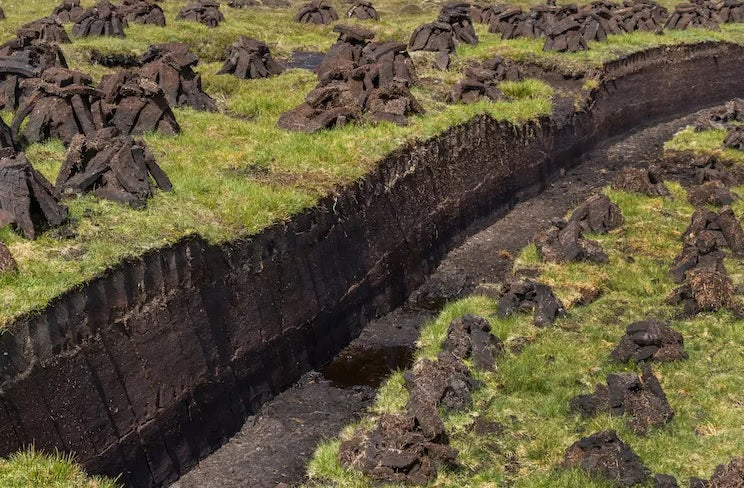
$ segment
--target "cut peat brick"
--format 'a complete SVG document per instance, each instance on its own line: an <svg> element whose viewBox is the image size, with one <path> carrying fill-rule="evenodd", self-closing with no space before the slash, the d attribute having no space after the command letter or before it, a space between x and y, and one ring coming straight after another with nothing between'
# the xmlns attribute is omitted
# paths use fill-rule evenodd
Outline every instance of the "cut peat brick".
<svg viewBox="0 0 744 488"><path fill-rule="evenodd" d="M12 155L7 151L0 158L0 227L9 224L20 231L24 236L30 239L35 239L39 231L44 228L58 226L65 222L68 216L68 209L59 203L60 196L56 189L40 173L36 171L23 153Z"/></svg>

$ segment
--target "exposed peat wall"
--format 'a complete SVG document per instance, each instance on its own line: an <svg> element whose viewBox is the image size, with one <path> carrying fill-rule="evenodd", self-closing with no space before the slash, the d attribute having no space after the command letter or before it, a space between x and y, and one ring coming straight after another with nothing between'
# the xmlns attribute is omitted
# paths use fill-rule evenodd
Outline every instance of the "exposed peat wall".
<svg viewBox="0 0 744 488"><path fill-rule="evenodd" d="M273 226L255 237L216 246L194 237L124 262L87 284L54 300L41 312L19 319L0 339L0 456L32 443L39 449L72 451L91 472L115 475L123 472L123 481L137 488L167 484L226 441L262 403L297 380L302 372L323 365L353 338L369 320L398 307L451 248L457 245L483 218L500 216L517 202L535 194L584 153L610 138L744 95L744 46L706 43L693 46L653 49L606 65L602 82L586 110L560 120L548 118L518 127L481 116L434 139L397 150L382 161L371 175L287 222Z"/></svg>

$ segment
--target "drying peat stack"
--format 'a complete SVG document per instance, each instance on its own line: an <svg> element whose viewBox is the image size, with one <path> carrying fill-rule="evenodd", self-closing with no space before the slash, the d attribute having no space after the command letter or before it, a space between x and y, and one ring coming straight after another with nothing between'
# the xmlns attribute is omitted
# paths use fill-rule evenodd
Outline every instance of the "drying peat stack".
<svg viewBox="0 0 744 488"><path fill-rule="evenodd" d="M243 36L241 36L238 40L230 46L226 62L217 74L231 74L242 79L247 79L264 78L279 74L283 72L284 68L277 62L272 57L268 46L263 42Z"/></svg>
<svg viewBox="0 0 744 488"><path fill-rule="evenodd" d="M330 77L335 78L342 78L348 75L348 72L361 65L362 51L376 34L373 31L359 27L355 27L343 25L335 25L333 31L339 34L337 41L328 51L319 65L316 72L320 80Z"/></svg>
<svg viewBox="0 0 744 488"><path fill-rule="evenodd" d="M210 28L216 28L221 22L225 20L223 14L219 9L220 5L218 2L210 0L200 0L199 2L188 5L180 9L177 18L201 23Z"/></svg>
<svg viewBox="0 0 744 488"><path fill-rule="evenodd" d="M478 43L478 38L475 32L470 15L470 4L456 1L447 3L443 6L437 20L449 24L452 28L453 33L455 40L464 43L474 45Z"/></svg>
<svg viewBox="0 0 744 488"><path fill-rule="evenodd" d="M371 43L372 33L364 29L338 25L334 30L340 33L339 40L331 49L318 70L320 83L306 98L306 103L281 115L277 125L288 130L311 132L343 125L364 117L375 122L386 121L404 125L409 115L423 113L423 109L410 92L409 87L416 80L415 70L404 44L395 42Z"/></svg>
<svg viewBox="0 0 744 488"><path fill-rule="evenodd" d="M290 2L286 0L231 0L226 4L230 7L235 8L244 8L260 6L272 8L287 8L291 6Z"/></svg>
<svg viewBox="0 0 744 488"><path fill-rule="evenodd" d="M39 41L57 44L69 43L70 39L61 23L56 20L52 17L45 17L23 25L17 31L17 37L23 39L24 43L29 44L34 41Z"/></svg>
<svg viewBox="0 0 744 488"><path fill-rule="evenodd" d="M84 10L80 5L80 0L62 0L64 1L53 10L51 17L62 23L73 22L73 23L77 22L84 12Z"/></svg>
<svg viewBox="0 0 744 488"><path fill-rule="evenodd" d="M644 31L650 32L657 31L662 28L668 16L668 10L652 0L626 0L623 7L615 9L610 23L616 23L623 32Z"/></svg>
<svg viewBox="0 0 744 488"><path fill-rule="evenodd" d="M114 126L124 135L140 135L148 132L157 131L170 135L174 135L180 132L180 128L163 91L157 83L132 70L123 70L118 73L106 76L102 80L100 86L104 98L93 105L93 111L100 117L103 122L99 127Z"/></svg>
<svg viewBox="0 0 744 488"><path fill-rule="evenodd" d="M121 136L116 128L110 127L98 131L88 136L78 135L72 139L67 156L58 176L56 186L63 194L78 194L92 192L99 197L130 205L135 208L141 208L154 193L155 186L168 192L172 187L167 176L157 164L153 155L144 142L128 136Z"/></svg>
<svg viewBox="0 0 744 488"><path fill-rule="evenodd" d="M719 24L724 22L718 13L718 7L713 3L707 0L702 0L698 2L678 4L664 25L664 29L682 30L694 27L715 30L719 30Z"/></svg>
<svg viewBox="0 0 744 488"><path fill-rule="evenodd" d="M485 7L474 4L470 8L470 16L472 22L484 24L489 24L493 21L501 14L506 11L509 7L504 5L491 4L491 5Z"/></svg>
<svg viewBox="0 0 744 488"><path fill-rule="evenodd" d="M330 23L339 19L339 17L336 11L331 4L324 0L314 0L304 5L303 5L294 17L295 21L303 23L322 24Z"/></svg>
<svg viewBox="0 0 744 488"><path fill-rule="evenodd" d="M463 79L454 86L452 96L453 101L461 101L467 103L475 102L483 98L494 100L498 100L503 98L503 94L499 88L499 84L503 81L518 81L522 79L522 75L516 65L506 62L502 57L498 56L477 65L466 68Z"/></svg>
<svg viewBox="0 0 744 488"><path fill-rule="evenodd" d="M723 143L724 147L729 148L736 149L744 151L744 126L738 126L730 129Z"/></svg>
<svg viewBox="0 0 744 488"><path fill-rule="evenodd" d="M454 34L451 25L443 22L436 21L431 23L425 24L415 29L409 41L409 51L429 51L438 53L435 59L435 64L439 69L444 70L448 69L450 62L450 54L455 51L455 47Z"/></svg>
<svg viewBox="0 0 744 488"><path fill-rule="evenodd" d="M0 156L0 227L10 224L29 239L35 239L39 231L46 227L59 226L67 219L68 213L67 208L59 203L60 196L56 189L37 171L33 167L23 153L15 155L5 153Z"/></svg>
<svg viewBox="0 0 744 488"><path fill-rule="evenodd" d="M491 20L489 27L489 32L502 34L502 39L512 39L521 37L532 38L539 38L547 36L548 31L561 21L579 12L575 5L560 7L548 5L538 5L525 12L519 7L510 7Z"/></svg>
<svg viewBox="0 0 744 488"><path fill-rule="evenodd" d="M62 68L54 67L44 71L40 78L32 78L21 81L21 88L27 94L13 120L12 129L16 143L30 143L43 141L52 138L59 138L68 143L74 135L91 133L102 124L95 119L90 108L101 96L101 92L94 88L91 77L83 73ZM20 138L18 136L21 126L26 119L27 121Z"/></svg>
<svg viewBox="0 0 744 488"><path fill-rule="evenodd" d="M189 51L188 45L181 43L167 43L150 46L147 52L140 59L142 66L139 71L142 76L155 82L162 89L169 104L178 107L188 106L197 110L210 111L216 111L217 107L213 99L203 91L201 77L193 68L199 63L199 57Z"/></svg>
<svg viewBox="0 0 744 488"><path fill-rule="evenodd" d="M110 2L103 0L94 7L86 10L77 21L73 27L73 35L80 37L107 36L120 37L125 37L124 28L127 28L127 22L122 16L120 12Z"/></svg>
<svg viewBox="0 0 744 488"><path fill-rule="evenodd" d="M370 1L366 0L356 0L346 14L347 18L356 18L360 20L379 20L379 16L378 13Z"/></svg>
<svg viewBox="0 0 744 488"><path fill-rule="evenodd" d="M654 319L650 319L642 321L635 322L628 325L625 333L611 353L610 358L614 361L620 363L626 363L631 360L638 363L643 362L667 362L687 359L687 354L684 350L684 340L681 334L667 325Z"/></svg>
<svg viewBox="0 0 744 488"><path fill-rule="evenodd" d="M548 51L567 52L575 52L588 49L588 40L584 35L584 25L590 23L596 27L599 22L591 17L587 17L592 20L589 22L586 16L576 15L564 19L559 22L548 31L546 41L542 50ZM595 35L606 38L606 33L598 28Z"/></svg>
<svg viewBox="0 0 744 488"><path fill-rule="evenodd" d="M66 68L67 64L62 51L58 45L35 41L29 43L28 39L16 38L0 46L0 108L13 111L17 110L20 104L23 93L20 82L25 79L37 77L45 70L52 67L59 67Z"/></svg>
<svg viewBox="0 0 744 488"><path fill-rule="evenodd" d="M723 23L739 23L744 22L744 1L738 0L725 0L718 6L719 8L718 13Z"/></svg>
<svg viewBox="0 0 744 488"><path fill-rule="evenodd" d="M563 467L581 469L589 474L606 480L619 487L627 487L645 484L649 478L650 471L628 444L624 443L617 435L615 431L610 430L596 433L578 440L567 449L564 455Z"/></svg>
<svg viewBox="0 0 744 488"><path fill-rule="evenodd" d="M442 70L448 69L450 62L450 56L455 50L455 41L463 42L469 44L478 44L478 39L471 21L469 3L451 2L444 5L441 10L437 21L422 25L415 29L409 41L409 51L429 51L438 53L435 59L435 66Z"/></svg>
<svg viewBox="0 0 744 488"><path fill-rule="evenodd" d="M122 16L126 21L149 25L166 26L166 20L162 8L150 0L122 0L118 7Z"/></svg>

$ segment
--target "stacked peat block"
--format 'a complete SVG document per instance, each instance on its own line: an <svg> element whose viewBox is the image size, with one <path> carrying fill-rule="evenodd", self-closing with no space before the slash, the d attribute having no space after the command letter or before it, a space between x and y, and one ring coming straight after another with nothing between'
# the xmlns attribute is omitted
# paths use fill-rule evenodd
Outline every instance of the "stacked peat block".
<svg viewBox="0 0 744 488"><path fill-rule="evenodd" d="M573 15L560 21L548 31L546 41L542 50L548 51L567 52L575 52L588 49L588 41L583 34L584 28L586 24L598 25L597 19L590 18L590 22L585 15Z"/></svg>
<svg viewBox="0 0 744 488"><path fill-rule="evenodd" d="M339 19L338 14L331 4L325 0L314 0L301 7L294 17L295 21L303 23L322 24L327 24L335 21Z"/></svg>
<svg viewBox="0 0 744 488"><path fill-rule="evenodd" d="M166 26L166 21L165 16L161 7L156 4L151 0L122 0L118 7L122 16L126 21L141 24L161 26Z"/></svg>
<svg viewBox="0 0 744 488"><path fill-rule="evenodd" d="M137 135L155 131L170 135L180 133L180 128L163 91L157 83L133 70L123 70L115 74L105 76L100 83L100 89L103 95L102 99L93 104L92 110L99 121L98 128L110 126L116 127L122 135Z"/></svg>
<svg viewBox="0 0 744 488"><path fill-rule="evenodd" d="M702 28L714 30L720 30L719 24L723 22L718 12L718 6L709 0L700 0L695 2L685 3L678 4L664 25L664 29L683 30L689 28Z"/></svg>
<svg viewBox="0 0 744 488"><path fill-rule="evenodd" d="M455 41L463 42L469 44L478 44L478 39L471 21L469 4L460 2L449 2L442 7L437 21L420 26L414 30L409 41L409 51L428 51L437 53L435 60L436 67L442 70L448 69L450 62L450 56L455 50Z"/></svg>
<svg viewBox="0 0 744 488"><path fill-rule="evenodd" d="M176 18L191 21L198 22L203 24L210 28L215 28L224 20L224 16L219 9L220 5L218 2L210 0L200 0L199 2L188 5L180 9Z"/></svg>
<svg viewBox="0 0 744 488"><path fill-rule="evenodd" d="M613 17L610 21L611 25L615 22L618 26L624 32L644 31L651 32L657 31L662 28L668 16L668 10L652 0L625 0L623 7L613 10Z"/></svg>
<svg viewBox="0 0 744 488"><path fill-rule="evenodd" d="M470 7L470 15L472 22L490 25L492 21L495 21L499 15L506 11L510 7L503 5L494 4L484 7L475 4Z"/></svg>
<svg viewBox="0 0 744 488"><path fill-rule="evenodd" d="M124 30L127 26L127 22L122 16L118 9L109 2L105 0L103 0L94 7L86 10L78 19L73 27L73 35L80 37L106 36L121 37L125 36Z"/></svg>
<svg viewBox="0 0 744 488"><path fill-rule="evenodd" d="M279 63L274 60L267 45L260 41L241 36L238 40L230 46L226 62L217 74L232 74L237 77L243 79L247 79L264 78L280 74L284 69Z"/></svg>
<svg viewBox="0 0 744 488"><path fill-rule="evenodd" d="M723 23L739 23L744 22L744 1L740 0L725 0L717 7L719 8L718 13Z"/></svg>
<svg viewBox="0 0 744 488"><path fill-rule="evenodd" d="M141 75L157 83L164 93L169 105L178 107L189 106L197 110L216 111L216 104L212 98L203 91L200 73L195 73L194 68L199 62L199 57L189 51L188 45L181 43L168 43L149 46L148 50L140 59L142 66L139 71Z"/></svg>
<svg viewBox="0 0 744 488"><path fill-rule="evenodd" d="M80 194L92 191L96 196L127 204L135 208L143 207L147 199L153 195L156 186L165 191L169 191L172 187L169 179L157 164L152 153L143 141L120 135L116 128L110 127L98 131L88 136L78 135L72 138L67 155L56 182L57 187L63 194Z"/></svg>
<svg viewBox="0 0 744 488"><path fill-rule="evenodd" d="M489 32L496 33L501 33L503 39L512 39L520 37L533 38L545 37L550 29L561 21L579 12L575 5L560 7L545 5L538 5L525 12L519 7L510 7L491 19L489 26Z"/></svg>
<svg viewBox="0 0 744 488"><path fill-rule="evenodd" d="M53 11L51 16L61 23L73 22L74 23L78 21L85 11L80 5L80 0L63 0L62 4L58 5Z"/></svg>
<svg viewBox="0 0 744 488"><path fill-rule="evenodd" d="M370 42L374 34L366 29L344 26L337 26L333 29L340 34L338 42L331 48L318 69L320 83L306 98L306 103L281 115L277 125L288 130L311 132L343 125L364 117L373 121L388 121L404 125L409 115L423 113L423 109L410 92L409 88L416 80L415 69L404 44L395 42L375 43Z"/></svg>
<svg viewBox="0 0 744 488"><path fill-rule="evenodd" d="M46 227L59 226L67 220L68 214L68 209L59 203L60 196L56 189L37 171L33 167L23 153L15 154L11 151L0 154L0 227L11 225L29 239L35 239L39 231Z"/></svg>
<svg viewBox="0 0 744 488"><path fill-rule="evenodd" d="M350 8L346 13L347 18L356 18L360 20L379 20L379 15L378 13L370 1L366 0L355 0L354 4Z"/></svg>
<svg viewBox="0 0 744 488"><path fill-rule="evenodd" d="M518 81L522 79L522 75L516 65L505 61L502 57L498 56L485 61L481 65L469 66L464 72L465 77L454 86L452 96L452 101L461 101L467 103L475 102L483 98L498 100L503 98L503 94L499 88L499 84L503 81Z"/></svg>
<svg viewBox="0 0 744 488"><path fill-rule="evenodd" d="M39 78L31 78L21 81L21 88L25 93L20 107L13 120L12 127L14 139L17 143L28 143L39 142L52 138L59 138L68 144L74 135L92 133L103 125L101 121L95 119L90 107L101 97L101 92L94 87L91 77L86 74L64 68L53 67L44 71ZM27 123L19 135L20 127L27 118Z"/></svg>
<svg viewBox="0 0 744 488"><path fill-rule="evenodd" d="M34 41L39 41L58 44L65 43L69 43L70 39L61 23L52 17L45 17L23 25L17 31L17 37L24 40L28 45Z"/></svg>
<svg viewBox="0 0 744 488"><path fill-rule="evenodd" d="M452 26L453 35L456 41L474 45L478 43L478 38L475 32L470 15L470 4L456 1L447 3L443 6L439 15L438 21L446 23Z"/></svg>
<svg viewBox="0 0 744 488"><path fill-rule="evenodd" d="M12 132L10 127L0 118L0 154L4 154L7 152L10 154L15 151L15 146L16 146Z"/></svg>
<svg viewBox="0 0 744 488"><path fill-rule="evenodd" d="M226 4L230 7L235 8L243 8L260 6L272 8L287 8L291 6L290 2L286 0L231 0Z"/></svg>
<svg viewBox="0 0 744 488"><path fill-rule="evenodd" d="M723 146L727 148L736 149L744 151L744 125L740 125L732 128L729 131L723 142Z"/></svg>
<svg viewBox="0 0 744 488"><path fill-rule="evenodd" d="M67 64L63 53L58 45L35 41L31 42L27 39L16 38L0 46L0 108L14 111L18 109L23 93L20 82L24 79L37 77L45 70L52 67L61 67L66 68Z"/></svg>

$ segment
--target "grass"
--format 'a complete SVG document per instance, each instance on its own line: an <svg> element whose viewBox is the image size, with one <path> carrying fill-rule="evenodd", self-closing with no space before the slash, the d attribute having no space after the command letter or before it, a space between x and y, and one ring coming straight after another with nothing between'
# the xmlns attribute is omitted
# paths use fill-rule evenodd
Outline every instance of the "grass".
<svg viewBox="0 0 744 488"><path fill-rule="evenodd" d="M675 183L669 183L673 198L652 198L608 189L604 191L621 207L626 223L607 235L589 236L600 241L611 259L608 265L581 263L558 265L539 262L534 245L527 246L518 257L516 266L536 268L542 281L550 284L568 307L568 315L546 330L535 328L529 315L498 319L496 302L484 297L472 297L449 304L436 319L424 326L418 344L417 358L436 356L452 319L469 312L488 317L494 334L506 343L527 336L530 343L519 353L509 351L499 359L496 373L475 372L485 386L475 393L473 409L444 418L453 445L459 452L459 470L443 469L432 487L581 487L599 488L612 486L583 473L559 468L565 449L580 437L605 429L615 429L654 473L674 474L683 486L691 476L709 478L715 467L744 452L744 379L739 373L744 366L744 331L739 320L727 312L709 313L690 318L681 316L680 309L665 304L665 297L675 286L667 272L681 245L680 238L694 209L687 203L685 190ZM630 322L654 316L670 323L684 335L688 361L653 366L676 414L672 422L641 437L632 432L621 417L606 415L587 420L569 412L569 400L577 394L589 392L611 372L638 370L632 364L620 365L609 363L608 355ZM321 444L309 466L310 486L372 486L369 480L338 465L338 438ZM401 386L398 372L378 392L377 402L364 422L370 423L379 413L405 410L405 390ZM504 425L503 435L475 435L470 428L477 417ZM579 306L574 303L589 288L602 294L590 305ZM731 258L725 262L735 281L742 277L742 261ZM734 211L741 215L744 205L738 202ZM340 438L350 435L354 429L346 429Z"/></svg>
<svg viewBox="0 0 744 488"><path fill-rule="evenodd" d="M72 460L70 456L61 454L43 455L32 448L15 454L7 459L0 459L0 485L4 488L29 488L33 487L56 488L115 488L119 485L114 481L96 477L88 477Z"/></svg>
<svg viewBox="0 0 744 488"><path fill-rule="evenodd" d="M727 160L740 164L744 164L744 153L737 150L723 147L723 142L728 131L724 129L712 129L701 131L697 131L691 126L680 131L669 141L664 146L665 150L670 151L690 151L707 155L715 155Z"/></svg>
<svg viewBox="0 0 744 488"><path fill-rule="evenodd" d="M216 74L227 47L241 34L267 41L275 55L284 60L295 50L326 50L336 39L331 26L302 25L291 21L294 9L231 9L223 5L226 21L214 30L192 22L174 20L178 10L186 1L161 1L169 27L131 25L123 39L100 38L78 39L63 47L71 67L91 73L97 80L110 70L88 63L89 51L143 53L152 42L186 42L201 58L200 70L206 91L218 101L221 113L207 114L187 109L175 110L184 133L173 138L150 133L145 138L174 184L173 192L156 194L145 210L138 211L87 196L69 201L75 239L63 239L52 230L31 243L7 229L0 229L0 238L9 246L19 265L19 273L0 276L0 327L11 323L17 316L42 308L53 297L90 279L125 258L168 245L190 235L199 235L214 244L254 233L314 205L319 198L365 176L385 154L410 142L430 138L481 113L517 123L550 113L552 89L541 81L531 79L502 85L507 101L466 105L444 103L467 64L496 54L557 67L564 71L583 72L626 53L654 45L711 40L744 41L744 25L727 25L719 32L692 30L659 36L643 33L612 37L608 43L593 44L590 52L570 54L543 53L541 40L502 41L499 35L488 33L486 26L476 26L482 42L477 46L460 46L451 71L443 73L433 69L433 53L413 53L423 85L413 90L428 112L403 128L388 124L351 126L312 135L291 133L275 128L279 114L301 103L316 82L313 73L295 69L273 79L244 81ZM382 21L363 24L378 33L378 39L406 40L417 25L434 19L440 3L418 0L381 0L376 2ZM22 2L0 1L8 17L0 26L0 42L13 37L16 28L23 23L49 14L58 0L29 0ZM28 158L53 182L66 152L57 140L28 147ZM419 6L415 13L401 14L413 5ZM343 14L345 6L338 2L336 8Z"/></svg>

